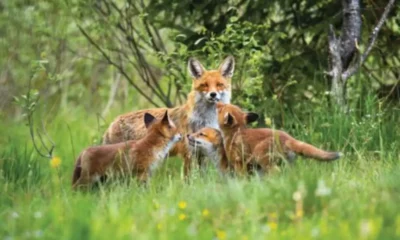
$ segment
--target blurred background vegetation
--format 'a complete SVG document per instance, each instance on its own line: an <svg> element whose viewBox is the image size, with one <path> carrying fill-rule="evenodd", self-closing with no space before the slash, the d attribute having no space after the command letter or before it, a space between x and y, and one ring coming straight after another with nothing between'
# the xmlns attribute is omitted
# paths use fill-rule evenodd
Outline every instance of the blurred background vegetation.
<svg viewBox="0 0 400 240"><path fill-rule="evenodd" d="M227 54L234 54L237 64L233 80L233 102L270 118L279 127L285 127L285 116L292 113L301 121L318 112L336 108L329 95L330 82L325 73L328 69L328 27L331 23L339 32L342 22L342 9L340 1L326 0L296 1L292 0L278 1L223 0L219 1L143 0L138 1L122 0L12 0L0 2L0 55L0 113L3 119L10 120L21 119L22 111L14 102L14 98L27 92L28 79L32 78L33 87L41 96L40 101L47 114L53 116L60 111L76 108L82 109L92 117L101 116L108 123L118 114L129 110L155 106L172 106L184 102L191 81L186 71L186 63L189 56L194 56L200 59L207 68L215 68ZM361 117L369 113L365 102L372 102L373 107L383 109L392 117L399 112L400 94L400 18L399 5L395 5L379 34L378 39L367 61L349 81L346 89L349 109ZM386 5L386 0L361 0L362 34L358 48L363 51L373 28L378 21Z"/></svg>

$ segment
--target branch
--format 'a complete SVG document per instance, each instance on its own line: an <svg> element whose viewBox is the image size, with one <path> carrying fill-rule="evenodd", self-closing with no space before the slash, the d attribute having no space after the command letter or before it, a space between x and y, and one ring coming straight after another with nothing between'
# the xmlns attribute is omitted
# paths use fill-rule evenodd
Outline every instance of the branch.
<svg viewBox="0 0 400 240"><path fill-rule="evenodd" d="M108 112L114 101L116 94L117 91L120 84L120 74L117 74L117 75L116 79L112 85L111 89L110 90L110 96L105 108L104 109L101 115L102 116L104 117Z"/></svg>
<svg viewBox="0 0 400 240"><path fill-rule="evenodd" d="M49 138L47 133L44 128L43 121L42 123L43 129L45 133L45 135L51 143L51 147L49 148L45 145L39 131L37 131L38 135L43 147L44 147L47 152L47 154L41 152L36 144L35 138L34 125L33 118L33 114L35 111L35 107L31 108L32 104L36 105L38 101L39 98L35 99L31 104L31 93L30 95L31 89L31 84L32 78L30 78L28 84L28 92L26 95L26 104L25 109L27 112L27 117L29 128L29 130L31 138L34 148L38 154L42 157L47 158L52 158L53 150L55 149L55 145L53 141Z"/></svg>
<svg viewBox="0 0 400 240"><path fill-rule="evenodd" d="M94 41L78 23L77 25L78 27L81 32L87 39L103 56L108 62L110 64L116 67L130 84L131 85L144 97L152 104L157 107L159 107L159 105L155 102L142 91L140 87L132 81L128 75L121 66L117 64L112 60L111 59L98 44L94 42Z"/></svg>
<svg viewBox="0 0 400 240"><path fill-rule="evenodd" d="M136 59L141 66L142 66L144 75L143 79L146 79L146 83L150 86L152 87L154 93L158 96L160 100L162 100L164 104L168 107L172 107L172 102L171 104L170 99L167 99L166 96L158 82L145 58L138 47L137 43L133 37L131 40L127 39L129 45L133 47L135 54ZM150 80L152 80L154 87L151 85ZM156 89L153 88L155 87Z"/></svg>
<svg viewBox="0 0 400 240"><path fill-rule="evenodd" d="M389 0L389 1L380 19L377 24L374 28L371 35L370 36L368 45L365 51L361 56L358 64L355 64L344 72L342 75L342 80L346 80L356 73L356 72L362 64L363 65L367 58L374 45L377 38L379 32L388 16L389 12L390 12L394 5L395 0Z"/></svg>
<svg viewBox="0 0 400 240"><path fill-rule="evenodd" d="M67 127L69 132L71 145L72 149L73 157L76 158L75 150L73 140L72 133L70 127L68 123L65 123Z"/></svg>
<svg viewBox="0 0 400 240"><path fill-rule="evenodd" d="M39 128L37 128L36 131L37 134L41 144L43 146L44 150L48 152L50 157L52 152L53 151L53 147L50 148L50 149L46 146L42 137L42 135L39 130Z"/></svg>
<svg viewBox="0 0 400 240"><path fill-rule="evenodd" d="M172 106L170 99L167 99L165 94L147 62L140 49L141 47L138 41L135 40L133 32L137 34L140 40L141 36L135 28L132 23L129 17L124 15L123 11L113 2L111 1L112 8L118 13L120 19L113 27L120 31L132 51L133 55L138 63L142 67L140 68L135 64L133 65L142 79L154 94L168 107ZM145 43L155 50L159 51L158 47L154 41L154 37L150 30L149 26L147 26L144 17L142 20L145 26L147 31L150 36L148 37L152 44L148 44L146 40ZM105 16L103 17L109 17L104 14L99 7L99 12ZM121 69L124 67L120 65Z"/></svg>

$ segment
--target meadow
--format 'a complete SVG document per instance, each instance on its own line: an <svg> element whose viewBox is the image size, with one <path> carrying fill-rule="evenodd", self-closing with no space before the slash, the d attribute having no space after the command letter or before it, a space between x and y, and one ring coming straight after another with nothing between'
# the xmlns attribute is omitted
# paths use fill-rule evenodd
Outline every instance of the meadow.
<svg viewBox="0 0 400 240"><path fill-rule="evenodd" d="M114 116L129 109L115 109L106 122L100 123L94 114L89 114L79 107L66 109L54 116L42 113L49 135L56 144L54 155L60 162L39 157L33 148L28 129L22 120L14 122L5 120L1 122L0 129L2 133L0 160L0 239L228 239L395 239L400 237L400 167L398 163L400 156L400 127L396 121L399 111L386 112L375 107L376 100L370 100L370 107L364 117L357 117L355 113L344 114L330 110L317 112L302 122L289 112L286 117L293 127L287 129L293 136L321 147L341 150L345 156L336 162L324 163L298 157L294 166L281 166L280 171L265 177L233 178L221 178L212 166L202 176L195 168L188 183L183 180L182 161L176 157L168 159L152 180L151 184L147 189L140 186L133 180L106 183L89 192L73 192L70 185L73 165L77 155L84 147L99 143L102 133Z"/></svg>

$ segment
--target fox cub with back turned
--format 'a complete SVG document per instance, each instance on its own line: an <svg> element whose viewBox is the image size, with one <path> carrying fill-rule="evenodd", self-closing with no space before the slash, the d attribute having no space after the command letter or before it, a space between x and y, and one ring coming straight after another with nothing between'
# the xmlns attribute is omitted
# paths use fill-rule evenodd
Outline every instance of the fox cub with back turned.
<svg viewBox="0 0 400 240"><path fill-rule="evenodd" d="M304 142L297 140L283 131L264 128L258 128L254 129L245 127L248 123L255 122L258 118L257 113L247 113L243 111L237 106L229 104L217 103L218 120L224 139L224 145L227 156L229 162L237 173L245 173L249 164L260 167L262 172L268 172L275 164L275 159L283 157L291 159L295 158L295 154L299 154L322 161L329 161L337 159L342 155L338 152L330 152L322 150Z"/></svg>

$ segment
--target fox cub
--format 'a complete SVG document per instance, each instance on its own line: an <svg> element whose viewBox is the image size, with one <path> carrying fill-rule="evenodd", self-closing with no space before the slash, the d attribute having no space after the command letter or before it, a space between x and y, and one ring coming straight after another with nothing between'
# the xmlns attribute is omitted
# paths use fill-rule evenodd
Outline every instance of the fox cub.
<svg viewBox="0 0 400 240"><path fill-rule="evenodd" d="M207 156L218 170L221 173L226 173L229 169L228 162L225 151L223 143L223 139L221 134L219 130L209 127L205 127L194 133L187 135L188 141L191 148L193 152L198 152L204 156Z"/></svg>
<svg viewBox="0 0 400 240"><path fill-rule="evenodd" d="M180 141L182 137L174 123L170 119L167 110L161 120L157 120L152 114L144 113L144 123L147 129L147 134L141 139L137 141L132 140L114 144L105 145L90 147L84 150L77 159L72 180L72 184L74 188L81 186L88 186L97 181L108 174L127 175L135 175L139 181L146 183L154 170L163 162L170 150L176 143Z"/></svg>
<svg viewBox="0 0 400 240"><path fill-rule="evenodd" d="M229 162L237 173L245 173L249 164L260 167L262 172L266 172L275 166L276 159L282 157L290 159L294 158L296 154L300 154L312 158L323 161L329 161L337 159L341 156L341 153L324 151L304 142L298 141L284 131L276 130L265 128L252 129L245 126L249 123L254 122L258 119L257 113L247 113L243 111L237 106L229 104L217 103L218 120L224 139L224 146Z"/></svg>

